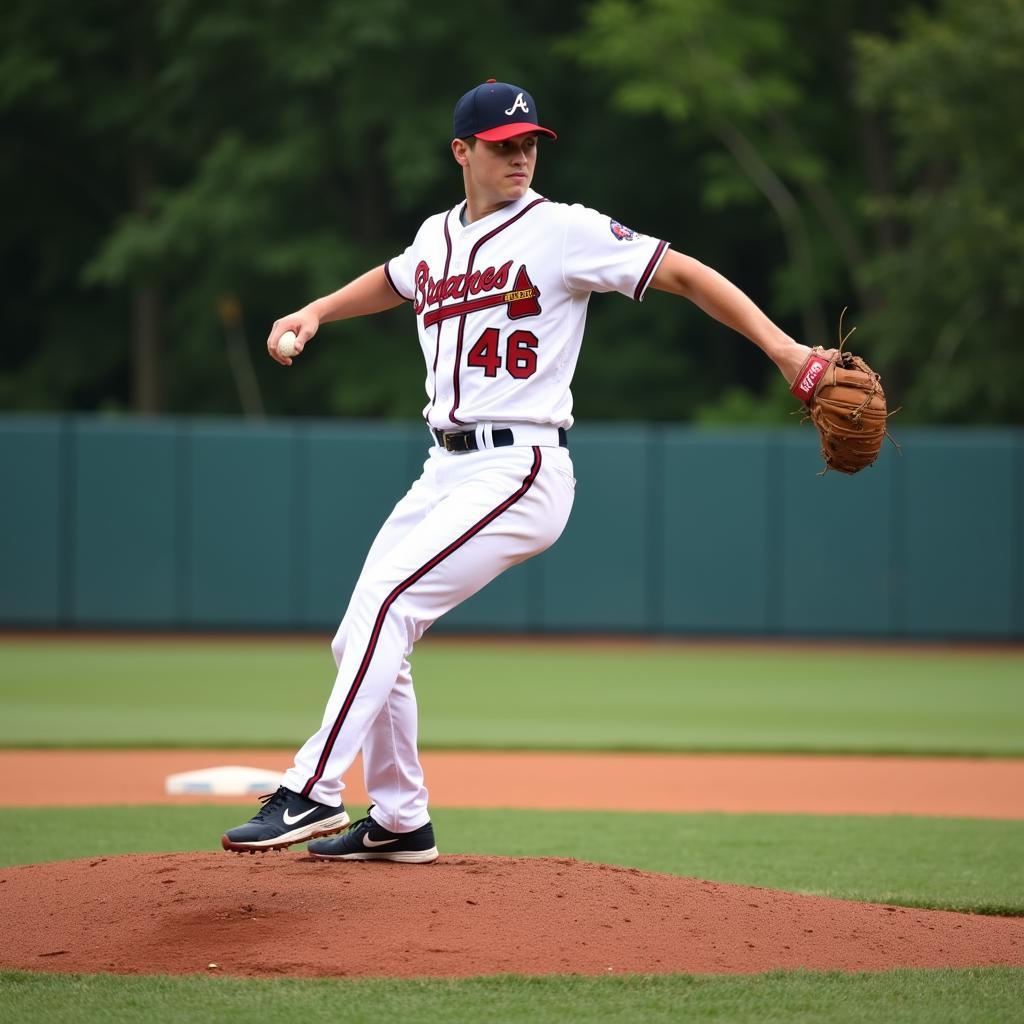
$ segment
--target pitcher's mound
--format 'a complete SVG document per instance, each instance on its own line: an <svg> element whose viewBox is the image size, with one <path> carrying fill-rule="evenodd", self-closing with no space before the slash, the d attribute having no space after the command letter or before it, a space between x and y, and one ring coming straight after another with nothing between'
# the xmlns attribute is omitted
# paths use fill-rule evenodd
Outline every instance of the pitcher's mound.
<svg viewBox="0 0 1024 1024"><path fill-rule="evenodd" d="M428 866L357 862L317 862L301 852L240 857L219 852L125 856L23 866L0 870L0 918L5 922L0 967L35 970L127 973L220 973L251 976L458 976L501 973L753 973L779 968L877 970L904 967L1024 965L1024 919L988 917L856 903L683 878L572 860L447 856Z"/></svg>

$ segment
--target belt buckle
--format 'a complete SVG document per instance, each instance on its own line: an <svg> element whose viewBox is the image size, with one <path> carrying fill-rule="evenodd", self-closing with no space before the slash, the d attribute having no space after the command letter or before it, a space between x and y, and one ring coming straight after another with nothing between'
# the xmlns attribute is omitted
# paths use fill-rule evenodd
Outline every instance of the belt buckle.
<svg viewBox="0 0 1024 1024"><path fill-rule="evenodd" d="M442 433L442 443L446 451L455 453L469 451L468 434L465 432L452 432L446 431Z"/></svg>

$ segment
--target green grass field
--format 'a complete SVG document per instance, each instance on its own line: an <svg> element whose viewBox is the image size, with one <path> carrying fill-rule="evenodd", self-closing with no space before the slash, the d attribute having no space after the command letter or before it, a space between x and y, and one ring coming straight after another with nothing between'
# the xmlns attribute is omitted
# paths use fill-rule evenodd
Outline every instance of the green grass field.
<svg viewBox="0 0 1024 1024"><path fill-rule="evenodd" d="M617 648L599 645L458 644L431 638L418 648L415 663L425 746L578 749L916 752L1024 756L1024 653L863 649L708 648L654 643ZM1024 970L898 971L866 975L779 973L755 977L493 978L452 981L306 981L0 974L0 1021L297 1021L565 1021L627 1016L643 1021L1018 1021L1024 1004ZM558 855L847 898L993 913L1024 914L1024 822L789 815L677 815L455 810L441 807L432 811L443 850L510 855ZM40 640L0 639L0 746L294 746L317 722L334 674L326 641L285 642ZM249 816L251 806L0 809L0 865L133 851L213 849L223 828ZM829 683L824 685L808 666L827 662Z"/></svg>
<svg viewBox="0 0 1024 1024"><path fill-rule="evenodd" d="M403 1024L516 1024L541 1024L625 1020L654 1024L685 1021L709 1021L747 1024L1019 1024L1022 994L1020 973L1009 968L962 971L896 971L877 974L774 973L749 978L676 975L592 978L574 976L481 978L461 981L344 981L242 980L201 977L169 978L0 974L0 1022L49 1024L177 1022L196 1024L255 1021L261 1024L293 1024L297 1021L356 1024L399 1021Z"/></svg>
<svg viewBox="0 0 1024 1024"><path fill-rule="evenodd" d="M936 753L1024 756L1024 651L933 652L844 647L797 650L741 647L731 650L664 644L609 646L452 643L428 637L416 650L414 665L422 717L421 742L425 748L708 750ZM294 746L316 728L335 673L327 641L290 641L282 644L178 640L70 641L0 640L0 746Z"/></svg>

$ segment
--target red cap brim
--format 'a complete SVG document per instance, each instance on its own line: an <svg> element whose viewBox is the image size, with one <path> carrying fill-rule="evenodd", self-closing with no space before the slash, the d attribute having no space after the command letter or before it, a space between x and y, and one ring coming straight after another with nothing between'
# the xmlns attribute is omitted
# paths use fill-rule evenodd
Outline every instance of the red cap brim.
<svg viewBox="0 0 1024 1024"><path fill-rule="evenodd" d="M528 123L515 123L504 125L477 133L476 137L486 141L493 142L502 141L520 135L535 133L542 134L553 139L557 139L556 133L539 125Z"/></svg>

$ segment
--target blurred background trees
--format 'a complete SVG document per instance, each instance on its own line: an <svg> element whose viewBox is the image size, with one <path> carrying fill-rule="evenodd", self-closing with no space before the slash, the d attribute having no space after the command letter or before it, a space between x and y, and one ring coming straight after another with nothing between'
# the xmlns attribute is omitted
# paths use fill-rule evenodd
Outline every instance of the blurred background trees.
<svg viewBox="0 0 1024 1024"><path fill-rule="evenodd" d="M422 366L409 309L325 329L302 363L287 373L265 358L264 339L273 319L405 248L422 218L459 200L461 181L448 153L451 109L460 93L490 76L527 85L561 140L543 147L535 187L553 199L591 205L712 265L737 282L792 334L813 343L834 344L841 308L907 421L1024 423L1024 316L1024 130L1024 0L817 4L807 0L606 0L506 3L454 0L437 10L401 0L364 5L346 0L127 3L122 0L10 0L0 27L0 87L4 356L0 370L0 407L13 409L324 415L415 418L423 404ZM596 296L574 393L581 418L785 422L793 406L776 371L745 342L679 301L652 292L639 308L619 297Z"/></svg>

